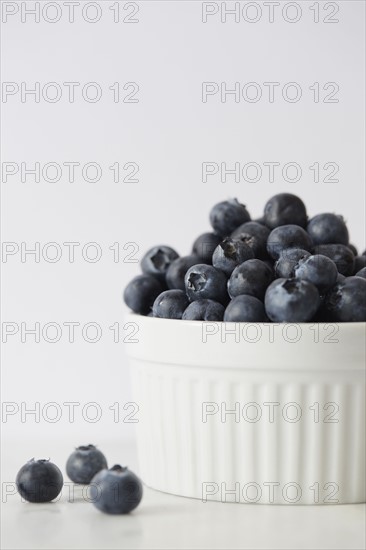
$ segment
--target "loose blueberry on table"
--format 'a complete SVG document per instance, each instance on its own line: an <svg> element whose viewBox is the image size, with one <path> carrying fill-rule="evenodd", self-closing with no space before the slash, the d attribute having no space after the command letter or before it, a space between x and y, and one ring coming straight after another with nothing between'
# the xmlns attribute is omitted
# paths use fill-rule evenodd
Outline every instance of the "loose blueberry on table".
<svg viewBox="0 0 366 550"><path fill-rule="evenodd" d="M67 460L66 467L67 476L75 483L82 484L89 484L96 473L103 469L107 468L107 462L105 457L102 452L93 445L89 444L89 445L77 447Z"/></svg>
<svg viewBox="0 0 366 550"><path fill-rule="evenodd" d="M90 497L95 507L104 513L113 514L126 514L132 511L140 504L143 493L143 488L140 479L131 471L127 467L123 467L116 465L111 468L102 470L93 477L90 487Z"/></svg>
<svg viewBox="0 0 366 550"><path fill-rule="evenodd" d="M349 232L343 216L330 212L320 213L309 219L305 205L301 198L289 193L280 193L269 199L265 205L263 214L253 221L247 208L235 198L215 204L208 215L212 229L201 234L196 239L188 255L180 257L174 249L166 245L155 246L146 253L141 262L143 274L135 277L124 290L124 301L133 312L146 316L172 319L235 322L327 322L331 321L346 322L366 321L366 251L359 255L356 247L349 242Z"/></svg>
<svg viewBox="0 0 366 550"><path fill-rule="evenodd" d="M59 468L47 459L42 459L36 460L32 457L19 471L16 478L16 483L18 491L23 498L28 501L34 503L43 503L52 501L60 494L63 484L63 477Z"/></svg>

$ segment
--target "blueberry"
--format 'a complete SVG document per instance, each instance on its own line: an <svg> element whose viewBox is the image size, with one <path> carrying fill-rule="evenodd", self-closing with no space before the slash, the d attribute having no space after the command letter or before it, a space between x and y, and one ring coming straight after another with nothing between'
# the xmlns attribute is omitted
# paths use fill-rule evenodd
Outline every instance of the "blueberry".
<svg viewBox="0 0 366 550"><path fill-rule="evenodd" d="M136 475L126 467L122 467L119 465L115 465L110 470L104 469L97 473L93 478L90 487L90 497L93 503L100 511L110 514L127 514L136 508L142 500L143 490L142 483Z"/></svg>
<svg viewBox="0 0 366 550"><path fill-rule="evenodd" d="M16 482L17 488L21 496L26 500L33 503L49 502L55 499L61 491L63 484L63 477L59 468L54 464L48 460L44 459L36 460L33 458L24 465L19 471L16 478Z"/></svg>
<svg viewBox="0 0 366 550"><path fill-rule="evenodd" d="M346 276L351 276L354 272L354 256L351 250L347 246L340 244L325 244L321 245L314 246L313 253L316 254L320 254L324 255L333 260L337 267L338 271L342 274Z"/></svg>
<svg viewBox="0 0 366 550"><path fill-rule="evenodd" d="M273 229L279 226L293 224L303 227L306 227L307 219L307 215L305 206L302 200L298 197L292 194L286 193L282 193L274 196L266 203L264 210L264 215L265 223L269 228Z"/></svg>
<svg viewBox="0 0 366 550"><path fill-rule="evenodd" d="M354 273L356 273L359 271L364 267L366 267L366 255L359 255L361 256L356 256L355 258Z"/></svg>
<svg viewBox="0 0 366 550"><path fill-rule="evenodd" d="M107 462L105 457L102 452L97 449L94 445L89 444L89 445L77 447L75 451L69 457L66 464L66 471L68 476L74 483L83 484L88 484L96 473L103 469L107 468Z"/></svg>
<svg viewBox="0 0 366 550"><path fill-rule="evenodd" d="M190 301L194 301L200 299L211 299L226 305L228 298L226 287L227 283L227 278L223 271L217 269L212 266L204 264L197 264L189 269L186 274L185 279L186 292Z"/></svg>
<svg viewBox="0 0 366 550"><path fill-rule="evenodd" d="M358 254L357 248L352 244L349 244L347 245L349 249L353 252L354 256L357 256Z"/></svg>
<svg viewBox="0 0 366 550"><path fill-rule="evenodd" d="M190 255L188 256L183 256L176 259L171 263L167 271L166 275L166 279L167 285L169 289L176 289L185 290L184 278L186 273L188 269L199 262L198 256Z"/></svg>
<svg viewBox="0 0 366 550"><path fill-rule="evenodd" d="M228 282L228 293L231 298L245 294L253 296L261 300L263 300L266 289L273 280L273 274L271 269L262 261L258 259L250 259L235 268Z"/></svg>
<svg viewBox="0 0 366 550"><path fill-rule="evenodd" d="M208 299L202 299L191 302L185 311L182 318L184 320L216 321L222 321L223 319L225 309L223 305L215 301Z"/></svg>
<svg viewBox="0 0 366 550"><path fill-rule="evenodd" d="M310 252L303 249L295 248L289 248L282 251L278 259L275 264L275 273L277 277L286 278L294 278L294 269L298 262L310 256Z"/></svg>
<svg viewBox="0 0 366 550"><path fill-rule="evenodd" d="M171 319L181 319L183 314L189 303L189 301L184 291L177 289L165 291L158 295L154 302L153 307L153 316L155 317Z"/></svg>
<svg viewBox="0 0 366 550"><path fill-rule="evenodd" d="M264 322L268 320L264 308L263 302L253 296L247 295L239 295L231 300L225 311L224 318L224 322Z"/></svg>
<svg viewBox="0 0 366 550"><path fill-rule="evenodd" d="M192 254L198 257L198 261L202 263L208 264L212 264L212 256L215 249L221 241L222 239L220 236L214 233L204 233L197 238L194 243L192 249Z"/></svg>
<svg viewBox="0 0 366 550"><path fill-rule="evenodd" d="M270 256L274 259L278 259L280 255L285 249L292 248L298 248L311 251L312 243L311 239L303 228L297 225L283 225L272 230L268 238L267 245L267 250Z"/></svg>
<svg viewBox="0 0 366 550"><path fill-rule="evenodd" d="M257 222L251 221L252 222L247 222L238 227L230 236L234 239L238 239L245 244L249 246L253 250L255 258L264 259L268 257L266 246L267 241L270 231L267 227Z"/></svg>
<svg viewBox="0 0 366 550"><path fill-rule="evenodd" d="M314 245L327 244L339 244L348 245L349 239L348 230L343 218L343 217L330 213L325 213L314 216L309 222L307 226L307 230L313 241Z"/></svg>
<svg viewBox="0 0 366 550"><path fill-rule="evenodd" d="M359 277L364 278L366 279L366 267L364 267L356 273L355 276Z"/></svg>
<svg viewBox="0 0 366 550"><path fill-rule="evenodd" d="M150 249L143 257L141 261L141 268L144 274L151 275L157 278L161 282L165 283L165 276L168 269L170 265L178 256L177 252L168 246L163 245L161 246L156 246Z"/></svg>
<svg viewBox="0 0 366 550"><path fill-rule="evenodd" d="M336 283L339 283L344 281L346 277L340 273L338 272L337 280Z"/></svg>
<svg viewBox="0 0 366 550"><path fill-rule="evenodd" d="M218 245L213 254L212 263L215 268L220 269L228 276L230 276L235 267L249 259L254 258L253 250L250 247L239 240L232 239L231 237L227 237Z"/></svg>
<svg viewBox="0 0 366 550"><path fill-rule="evenodd" d="M139 275L134 278L126 287L124 291L124 300L128 307L136 313L145 315L148 314L156 298L163 290L162 284L155 278L149 275Z"/></svg>
<svg viewBox="0 0 366 550"><path fill-rule="evenodd" d="M223 237L227 237L237 228L242 224L250 220L250 216L245 206L240 204L236 198L216 204L211 210L210 215L210 222L215 232Z"/></svg>
<svg viewBox="0 0 366 550"><path fill-rule="evenodd" d="M338 275L338 271L334 262L328 257L321 255L313 255L299 260L294 269L294 276L297 278L309 281L315 285L321 295L326 292L336 284Z"/></svg>
<svg viewBox="0 0 366 550"><path fill-rule="evenodd" d="M306 322L312 320L316 313L320 305L320 299L318 290L313 284L305 280L279 278L272 282L268 288L265 295L265 307L268 317L275 322Z"/></svg>
<svg viewBox="0 0 366 550"><path fill-rule="evenodd" d="M343 322L362 322L366 321L366 280L360 277L351 276L346 278L343 282L337 284L330 290L326 296L324 304L324 309L327 320Z"/></svg>

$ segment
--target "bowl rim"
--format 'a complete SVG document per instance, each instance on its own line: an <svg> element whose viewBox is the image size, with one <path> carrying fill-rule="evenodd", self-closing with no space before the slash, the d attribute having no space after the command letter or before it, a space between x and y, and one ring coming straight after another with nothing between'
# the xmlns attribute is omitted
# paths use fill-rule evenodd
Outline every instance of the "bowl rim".
<svg viewBox="0 0 366 550"><path fill-rule="evenodd" d="M203 324L222 324L239 325L243 326L247 325L270 326L268 325L280 326L293 325L303 327L308 327L312 325L318 325L324 327L331 325L336 325L342 327L352 327L366 330L366 322L343 322L337 321L319 322L315 321L305 322L270 322L272 321L264 322L243 322L221 321L208 321L194 320L172 319L154 317L136 313L132 311L128 311L125 315L125 318L138 319L143 319L143 322L152 323L157 321L163 323L172 323L187 326L200 326Z"/></svg>
<svg viewBox="0 0 366 550"><path fill-rule="evenodd" d="M134 339L124 339L127 358L141 361L152 366L156 364L174 366L204 368L212 368L226 370L232 369L246 371L260 370L270 372L328 372L330 377L335 372L366 372L366 322L345 323L233 323L152 318L129 312L125 319L124 329L128 323L135 325ZM288 328L297 326L297 332L287 332ZM254 330L253 325L258 327L254 337L248 330ZM271 332L270 326L275 326Z"/></svg>

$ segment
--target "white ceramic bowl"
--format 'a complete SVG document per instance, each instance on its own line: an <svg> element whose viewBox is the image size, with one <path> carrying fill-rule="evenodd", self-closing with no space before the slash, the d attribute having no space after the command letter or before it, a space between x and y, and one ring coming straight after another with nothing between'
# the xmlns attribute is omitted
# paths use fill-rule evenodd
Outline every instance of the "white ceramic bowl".
<svg viewBox="0 0 366 550"><path fill-rule="evenodd" d="M126 323L133 323L134 334L127 346L132 378L134 398L139 407L139 421L136 425L141 478L148 486L168 493L207 500L288 504L365 503L365 323L323 324L273 324L221 323L159 319L129 314Z"/></svg>

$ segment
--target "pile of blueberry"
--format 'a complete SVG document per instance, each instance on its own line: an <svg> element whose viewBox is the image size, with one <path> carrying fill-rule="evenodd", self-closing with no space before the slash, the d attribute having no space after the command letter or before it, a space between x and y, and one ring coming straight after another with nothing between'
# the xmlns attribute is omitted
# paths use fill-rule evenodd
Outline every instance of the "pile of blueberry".
<svg viewBox="0 0 366 550"><path fill-rule="evenodd" d="M66 465L66 471L70 479L76 484L90 484L89 498L98 509L109 514L125 514L130 512L138 506L142 498L143 491L142 484L138 477L126 467L115 465L108 470L106 459L102 452L93 445L79 446L70 456ZM49 502L57 498L63 488L63 477L59 468L47 459L30 459L20 470L17 475L16 482L18 491L25 500L35 503Z"/></svg>
<svg viewBox="0 0 366 550"><path fill-rule="evenodd" d="M349 241L348 229L343 218L332 213L322 213L309 219L303 201L293 194L283 193L274 196L265 205L263 217L252 221L247 209L235 199L218 203L212 209L209 216L213 231L200 235L196 240L189 255L180 257L175 250L165 245L153 247L142 257L141 266L143 274L136 277L128 284L124 292L124 301L135 313L161 318L191 320L236 322L330 322L366 321L366 250L361 256Z"/></svg>

